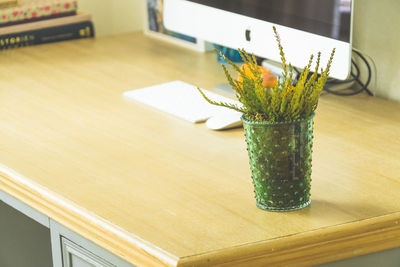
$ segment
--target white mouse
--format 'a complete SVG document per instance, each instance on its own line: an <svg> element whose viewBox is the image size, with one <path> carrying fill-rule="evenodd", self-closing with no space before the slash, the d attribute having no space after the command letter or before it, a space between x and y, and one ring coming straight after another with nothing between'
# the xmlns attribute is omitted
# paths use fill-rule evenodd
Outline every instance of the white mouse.
<svg viewBox="0 0 400 267"><path fill-rule="evenodd" d="M206 121L206 124L207 128L214 130L224 130L228 129L235 128L242 126L242 122L241 119L242 113L233 111L229 112L223 113L213 116Z"/></svg>

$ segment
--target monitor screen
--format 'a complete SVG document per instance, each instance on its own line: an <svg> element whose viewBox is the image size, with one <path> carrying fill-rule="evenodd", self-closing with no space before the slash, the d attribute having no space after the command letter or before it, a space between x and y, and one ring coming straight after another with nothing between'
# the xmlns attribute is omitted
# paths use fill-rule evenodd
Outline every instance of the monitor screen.
<svg viewBox="0 0 400 267"><path fill-rule="evenodd" d="M204 5L254 18L259 20L266 21L304 31L346 42L350 42L351 6L351 0L267 0L187 0L192 2Z"/></svg>

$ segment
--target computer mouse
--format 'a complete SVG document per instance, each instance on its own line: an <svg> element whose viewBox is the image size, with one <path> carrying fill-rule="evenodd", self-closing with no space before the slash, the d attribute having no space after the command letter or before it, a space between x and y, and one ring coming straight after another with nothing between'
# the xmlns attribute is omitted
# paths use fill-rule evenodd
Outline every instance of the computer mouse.
<svg viewBox="0 0 400 267"><path fill-rule="evenodd" d="M240 127L242 126L242 122L241 119L242 113L234 111L230 112L215 115L209 118L206 122L206 127L213 130L223 130L235 128Z"/></svg>

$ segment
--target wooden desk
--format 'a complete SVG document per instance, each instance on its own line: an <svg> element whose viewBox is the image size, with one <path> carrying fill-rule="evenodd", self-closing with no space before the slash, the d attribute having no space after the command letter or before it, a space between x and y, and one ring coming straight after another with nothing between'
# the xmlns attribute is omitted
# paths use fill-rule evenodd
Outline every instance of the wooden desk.
<svg viewBox="0 0 400 267"><path fill-rule="evenodd" d="M210 131L202 124L192 124L123 98L124 91L179 79L208 89L224 81L222 70L216 62L214 54L202 54L144 37L141 33L45 45L1 52L0 77L0 189L128 262L139 265L165 265L198 266L216 264L224 266L249 266L279 264L309 265L337 260L400 246L400 105L395 103L364 95L352 97L323 96L316 116L313 161L312 206L299 211L281 213L262 211L255 206L247 154L242 129L222 132Z"/></svg>

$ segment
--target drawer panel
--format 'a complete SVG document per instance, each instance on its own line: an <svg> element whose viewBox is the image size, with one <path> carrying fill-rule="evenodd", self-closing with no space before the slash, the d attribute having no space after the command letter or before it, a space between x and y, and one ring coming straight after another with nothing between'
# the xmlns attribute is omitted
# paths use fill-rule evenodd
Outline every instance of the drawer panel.
<svg viewBox="0 0 400 267"><path fill-rule="evenodd" d="M63 266L66 267L116 267L100 257L62 236L61 237L62 254L63 262Z"/></svg>

